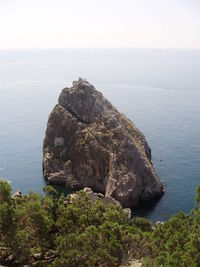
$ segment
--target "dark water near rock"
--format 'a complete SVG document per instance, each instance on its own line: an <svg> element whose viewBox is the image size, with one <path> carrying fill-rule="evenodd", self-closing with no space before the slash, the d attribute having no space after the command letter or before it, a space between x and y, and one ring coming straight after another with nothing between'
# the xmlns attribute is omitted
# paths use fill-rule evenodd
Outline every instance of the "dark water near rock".
<svg viewBox="0 0 200 267"><path fill-rule="evenodd" d="M127 115L144 133L152 150L153 162L158 174L166 187L166 193L155 206L144 209L138 213L149 217L154 220L164 220L179 210L189 212L194 204L195 188L200 182L200 50L167 50L159 51L134 49L136 50L72 50L0 51L0 176L10 180L14 189L20 188L25 192L32 190L40 192L44 183L41 164L42 158L42 146L48 115L57 101L58 96L62 88L69 85L80 76L87 79L97 87L119 110Z"/></svg>

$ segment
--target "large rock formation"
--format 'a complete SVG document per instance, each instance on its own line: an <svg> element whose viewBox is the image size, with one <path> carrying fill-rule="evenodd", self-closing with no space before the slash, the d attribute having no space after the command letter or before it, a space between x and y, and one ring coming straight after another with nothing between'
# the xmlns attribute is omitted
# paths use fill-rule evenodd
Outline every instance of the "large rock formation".
<svg viewBox="0 0 200 267"><path fill-rule="evenodd" d="M50 184L61 184L72 189L80 189L86 187L92 188L95 192L99 192L112 197L119 201L123 207L133 207L140 203L162 195L163 191L163 187L151 163L151 151L146 141L144 136L126 116L118 112L114 106L108 101L90 84L84 80L80 79L74 82L72 88L64 88L59 97L58 103L50 114L47 126L43 149L43 165L44 175Z"/></svg>

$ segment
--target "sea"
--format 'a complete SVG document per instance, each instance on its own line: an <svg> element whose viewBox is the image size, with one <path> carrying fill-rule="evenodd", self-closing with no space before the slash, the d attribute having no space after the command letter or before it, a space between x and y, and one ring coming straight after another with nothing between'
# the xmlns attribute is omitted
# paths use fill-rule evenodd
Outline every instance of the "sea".
<svg viewBox="0 0 200 267"><path fill-rule="evenodd" d="M200 50L156 49L64 49L62 50L0 50L0 177L10 181L14 191L19 188L25 193L32 191L42 192L42 188L45 184L42 172L42 149L48 117L57 100L62 88L69 86L80 77L86 79L96 87L110 101L123 113L134 122L137 127L143 132L152 151L152 160L157 173L165 187L165 195L154 203L149 204L132 212L137 215L147 217L154 221L165 221L172 215L180 211L189 213L195 204L196 188L200 182Z"/></svg>

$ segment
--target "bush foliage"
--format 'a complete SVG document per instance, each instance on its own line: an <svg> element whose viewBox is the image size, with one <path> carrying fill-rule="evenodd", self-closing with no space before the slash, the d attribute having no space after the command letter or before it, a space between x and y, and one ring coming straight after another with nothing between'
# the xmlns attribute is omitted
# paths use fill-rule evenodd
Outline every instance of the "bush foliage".
<svg viewBox="0 0 200 267"><path fill-rule="evenodd" d="M0 181L0 265L9 262L9 266L22 266L26 265L31 266L57 266L61 267L94 266L123 266L128 259L142 259L143 266L200 266L200 186L197 190L196 204L190 215L181 212L173 216L165 223L154 227L150 221L145 218L135 218L128 220L121 207L115 205L105 206L100 200L93 203L84 191L79 191L76 197L69 201L63 195L58 197L57 193L53 187L49 186L44 188L45 196L32 192L22 197L11 198L12 189L9 183L5 181Z"/></svg>

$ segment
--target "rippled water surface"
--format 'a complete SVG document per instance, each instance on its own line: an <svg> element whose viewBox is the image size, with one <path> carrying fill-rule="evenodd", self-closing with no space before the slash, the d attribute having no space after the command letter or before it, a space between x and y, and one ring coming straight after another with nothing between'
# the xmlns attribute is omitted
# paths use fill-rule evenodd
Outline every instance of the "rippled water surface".
<svg viewBox="0 0 200 267"><path fill-rule="evenodd" d="M42 158L42 146L48 115L57 101L58 96L62 88L70 86L71 82L79 77L87 78L99 90L122 112L128 116L145 135L152 150L152 159L156 169L166 189L165 195L152 207L146 207L136 213L150 217L154 220L164 220L179 210L189 212L194 204L195 188L200 182L200 50L136 50L66 50L0 51L0 176L10 180L14 189L21 188L25 193L32 190L40 192L44 183L41 164Z"/></svg>

